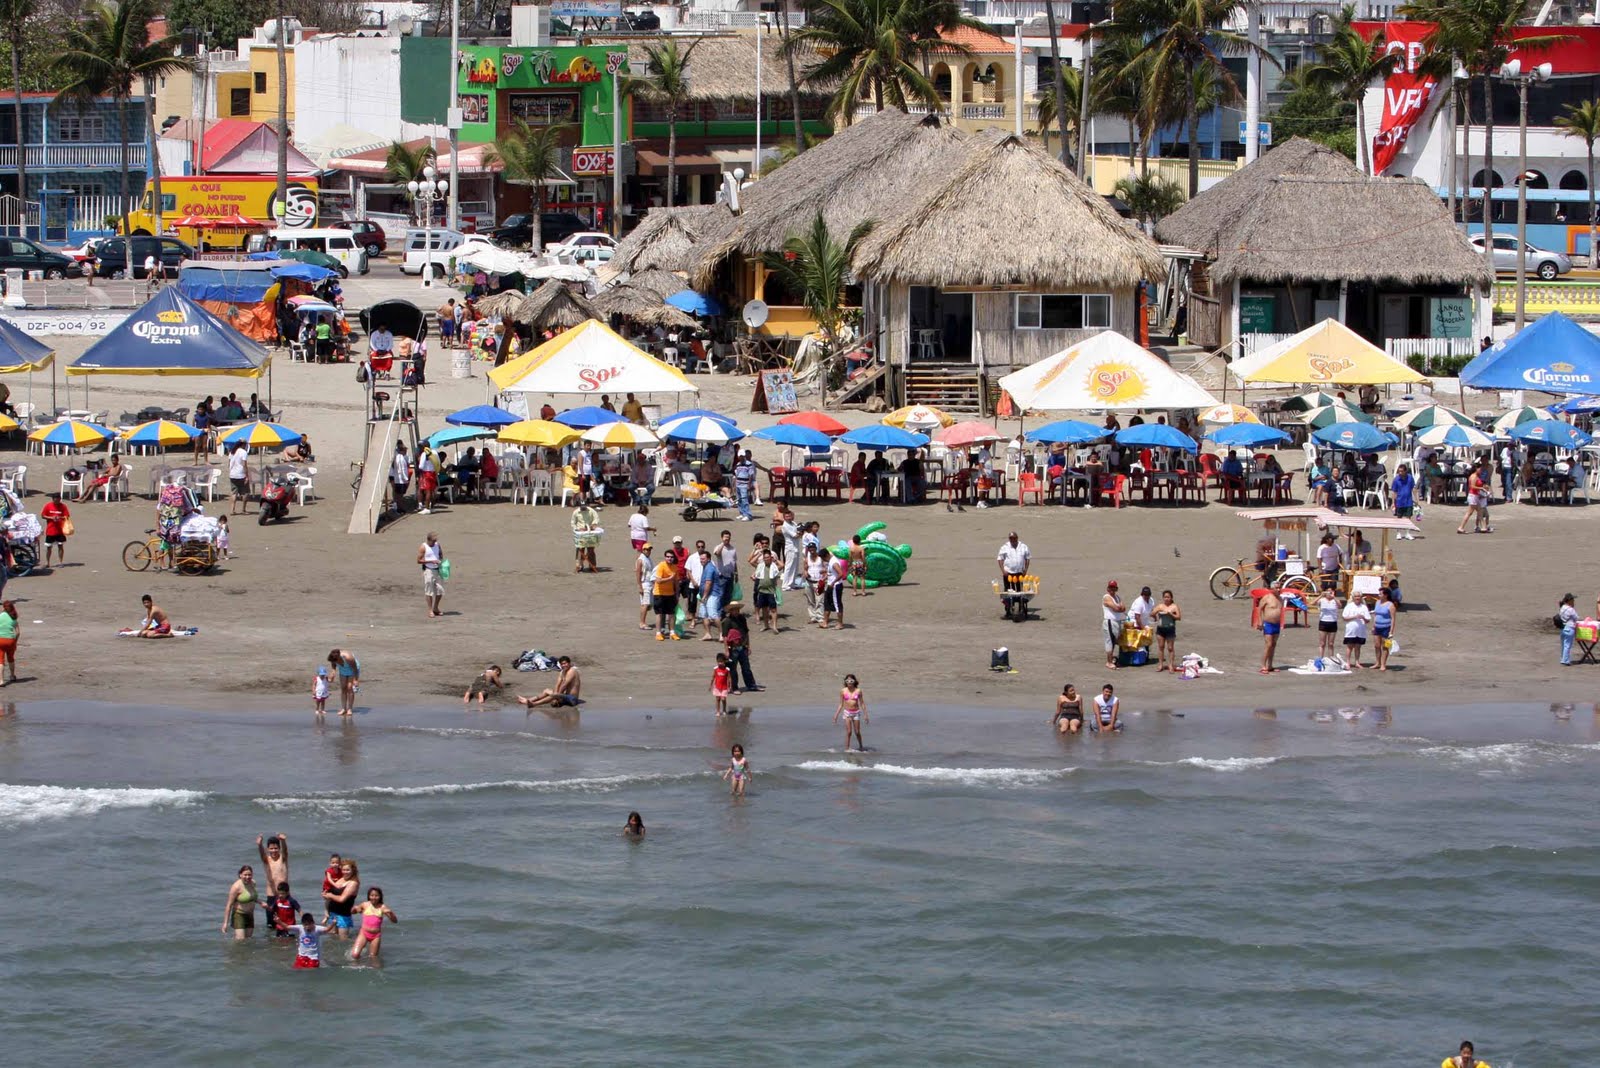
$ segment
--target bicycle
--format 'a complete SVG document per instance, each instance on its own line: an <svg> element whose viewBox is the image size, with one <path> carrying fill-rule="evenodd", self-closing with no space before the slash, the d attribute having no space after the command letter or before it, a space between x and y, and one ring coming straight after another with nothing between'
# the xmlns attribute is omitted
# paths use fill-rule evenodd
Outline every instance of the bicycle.
<svg viewBox="0 0 1600 1068"><path fill-rule="evenodd" d="M1254 588L1276 588L1282 593L1298 594L1303 598L1315 599L1319 592L1314 581L1304 575L1288 576L1275 586L1269 582L1267 573L1260 572L1246 560L1241 558L1234 566L1225 565L1214 570L1209 579L1209 588L1215 598L1225 600L1238 598Z"/></svg>
<svg viewBox="0 0 1600 1068"><path fill-rule="evenodd" d="M128 542L122 552L122 559L126 569L135 572L142 572L148 570L154 562L158 571L170 569L171 551L169 543L153 529L145 530L147 539Z"/></svg>

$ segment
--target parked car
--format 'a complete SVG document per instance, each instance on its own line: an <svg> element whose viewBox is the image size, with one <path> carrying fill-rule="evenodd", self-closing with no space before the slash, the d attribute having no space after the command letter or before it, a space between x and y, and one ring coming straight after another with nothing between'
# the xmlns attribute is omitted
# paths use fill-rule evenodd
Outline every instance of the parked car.
<svg viewBox="0 0 1600 1068"><path fill-rule="evenodd" d="M1568 273L1573 269L1570 257L1563 253L1540 249L1530 244L1524 244L1522 255L1527 271L1548 282ZM1518 264L1518 241L1514 235L1495 234L1494 238L1493 261L1496 271L1515 272ZM1474 234L1471 238L1472 245L1481 255L1484 245L1483 234Z"/></svg>
<svg viewBox="0 0 1600 1068"><path fill-rule="evenodd" d="M583 245L581 246L562 246L553 251L559 262L573 264L587 268L592 272L611 260L616 251L609 246Z"/></svg>
<svg viewBox="0 0 1600 1068"><path fill-rule="evenodd" d="M44 247L29 239L0 237L0 269L19 269L29 272L41 272L45 278L79 277L82 272L81 263L74 257Z"/></svg>
<svg viewBox="0 0 1600 1068"><path fill-rule="evenodd" d="M132 277L138 279L146 278L145 262L152 255L156 256L158 273L163 277L176 278L183 260L194 258L195 253L192 247L180 239L164 236L136 236L118 236L106 239L98 248L96 258L96 274L109 278ZM132 242L131 271L129 249Z"/></svg>
<svg viewBox="0 0 1600 1068"><path fill-rule="evenodd" d="M358 244L363 246L369 257L376 257L385 253L387 241L386 233L378 223L364 219L344 221L332 224L334 228L352 230Z"/></svg>
<svg viewBox="0 0 1600 1068"><path fill-rule="evenodd" d="M591 231L585 231L572 234L560 241L546 241L546 249L553 250L580 247L600 247L615 248L616 242L612 236L603 232Z"/></svg>
<svg viewBox="0 0 1600 1068"><path fill-rule="evenodd" d="M570 235L588 230L589 224L572 212L555 212L541 214L541 241L545 244L565 241ZM532 215L528 213L510 215L497 227L490 231L490 235L497 244L512 248L529 246L532 242Z"/></svg>

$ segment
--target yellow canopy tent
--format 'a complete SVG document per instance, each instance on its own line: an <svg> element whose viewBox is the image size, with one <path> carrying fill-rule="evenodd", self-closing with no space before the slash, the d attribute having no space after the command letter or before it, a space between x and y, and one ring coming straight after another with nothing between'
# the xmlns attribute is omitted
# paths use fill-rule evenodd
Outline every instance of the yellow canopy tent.
<svg viewBox="0 0 1600 1068"><path fill-rule="evenodd" d="M1233 363L1228 372L1244 384L1286 385L1383 385L1421 382L1427 378L1335 320L1327 319L1278 343Z"/></svg>

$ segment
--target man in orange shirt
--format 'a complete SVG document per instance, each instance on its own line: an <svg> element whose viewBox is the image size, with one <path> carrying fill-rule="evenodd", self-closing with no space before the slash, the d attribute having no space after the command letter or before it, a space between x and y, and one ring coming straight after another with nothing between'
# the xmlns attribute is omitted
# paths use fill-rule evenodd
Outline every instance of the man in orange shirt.
<svg viewBox="0 0 1600 1068"><path fill-rule="evenodd" d="M657 617L656 641L681 640L674 626L677 603L678 579L677 557L673 550L668 550L664 555L662 562L656 565L652 571L653 591L653 607Z"/></svg>

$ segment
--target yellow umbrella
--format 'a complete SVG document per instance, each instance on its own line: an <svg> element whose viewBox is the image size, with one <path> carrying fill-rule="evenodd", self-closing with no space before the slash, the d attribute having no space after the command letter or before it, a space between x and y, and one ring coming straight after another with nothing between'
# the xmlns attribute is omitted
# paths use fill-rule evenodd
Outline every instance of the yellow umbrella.
<svg viewBox="0 0 1600 1068"><path fill-rule="evenodd" d="M1229 404L1219 404L1201 412L1198 420L1202 423L1221 425L1229 425L1245 423L1259 423L1259 419L1253 411L1241 405Z"/></svg>
<svg viewBox="0 0 1600 1068"><path fill-rule="evenodd" d="M956 422L955 418L939 409L928 405L919 404L900 408L884 416L881 420L881 424L900 427L908 430L933 429L951 426Z"/></svg>
<svg viewBox="0 0 1600 1068"><path fill-rule="evenodd" d="M100 425L79 420L68 419L36 429L28 435L29 439L49 444L76 447L95 446L114 436L114 432Z"/></svg>
<svg viewBox="0 0 1600 1068"><path fill-rule="evenodd" d="M583 441L605 447L614 447L632 449L658 444L660 440L648 429L629 422L614 422L595 426L580 434Z"/></svg>
<svg viewBox="0 0 1600 1068"><path fill-rule="evenodd" d="M500 442L546 448L560 448L579 438L579 431L562 424L539 419L529 419L501 427L497 437Z"/></svg>
<svg viewBox="0 0 1600 1068"><path fill-rule="evenodd" d="M20 428L20 423L11 417L0 412L0 433L12 431Z"/></svg>
<svg viewBox="0 0 1600 1068"><path fill-rule="evenodd" d="M1421 382L1425 376L1401 362L1339 322L1328 319L1231 366L1229 371L1244 383L1333 385L1371 385Z"/></svg>

